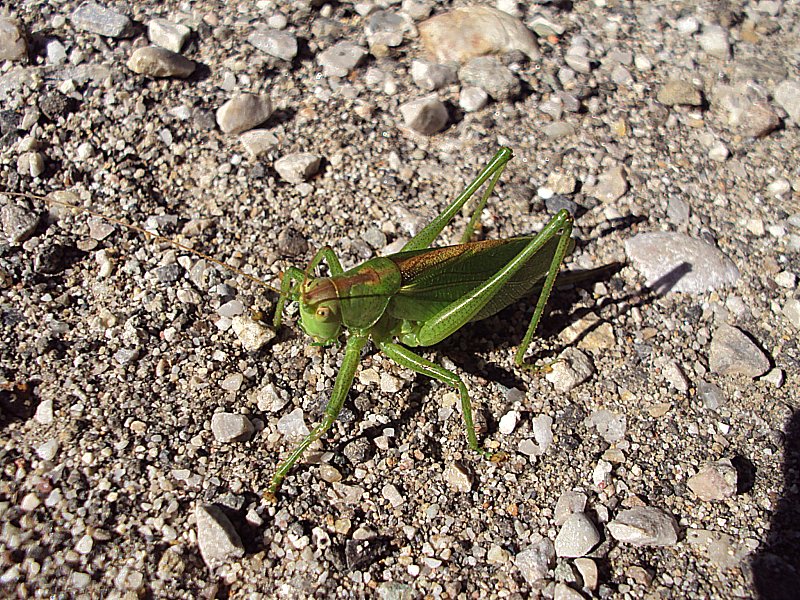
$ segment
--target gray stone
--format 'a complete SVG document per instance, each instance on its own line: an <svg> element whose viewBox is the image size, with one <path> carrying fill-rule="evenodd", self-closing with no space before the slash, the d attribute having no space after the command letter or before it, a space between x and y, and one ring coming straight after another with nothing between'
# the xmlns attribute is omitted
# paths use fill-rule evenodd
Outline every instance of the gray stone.
<svg viewBox="0 0 800 600"><path fill-rule="evenodd" d="M719 85L714 88L712 100L712 107L721 112L728 126L745 136L752 137L762 137L770 133L780 125L780 119L767 100L758 90L749 86L734 87L725 85Z"/></svg>
<svg viewBox="0 0 800 600"><path fill-rule="evenodd" d="M787 319L796 329L800 329L800 299L790 298L785 303L782 309L782 313Z"/></svg>
<svg viewBox="0 0 800 600"><path fill-rule="evenodd" d="M498 58L491 56L485 56L472 59L459 70L458 76L463 83L476 86L484 90L496 101L515 99L521 92L521 85L519 80L513 72L504 65Z"/></svg>
<svg viewBox="0 0 800 600"><path fill-rule="evenodd" d="M663 104L668 106L681 105L700 106L703 102L703 93L690 82L677 79L671 79L659 88L657 95L657 100Z"/></svg>
<svg viewBox="0 0 800 600"><path fill-rule="evenodd" d="M724 500L736 494L738 475L730 460L722 460L707 465L687 481L687 486L697 497L704 501Z"/></svg>
<svg viewBox="0 0 800 600"><path fill-rule="evenodd" d="M77 29L112 38L123 38L133 36L133 29L131 21L126 15L92 2L85 2L72 12L70 19Z"/></svg>
<svg viewBox="0 0 800 600"><path fill-rule="evenodd" d="M272 329L261 323L243 315L237 315L232 318L231 323L231 328L242 344L243 348L249 352L255 352L261 349L274 338L276 334Z"/></svg>
<svg viewBox="0 0 800 600"><path fill-rule="evenodd" d="M405 34L414 31L414 27L410 17L401 13L396 13L389 11L378 10L372 13L366 20L365 31L368 43L371 47L379 45L390 47L396 47L402 44L403 40Z"/></svg>
<svg viewBox="0 0 800 600"><path fill-rule="evenodd" d="M594 370L591 360L582 352L576 348L570 347L564 350L559 356L557 361L550 367L550 371L544 376L548 381L553 384L555 390L560 393L567 393L590 378Z"/></svg>
<svg viewBox="0 0 800 600"><path fill-rule="evenodd" d="M626 416L623 414L616 414L609 410L605 409L597 409L586 419L586 425L595 427L599 435L608 443L613 444L620 442L624 439L626 432Z"/></svg>
<svg viewBox="0 0 800 600"><path fill-rule="evenodd" d="M564 524L569 516L575 513L584 513L587 501L586 493L570 490L561 493L554 509L554 522L556 526L560 526Z"/></svg>
<svg viewBox="0 0 800 600"><path fill-rule="evenodd" d="M29 239L34 232L40 220L39 215L34 211L29 208L9 203L5 203L0 206L0 226L2 229L3 237L12 245L18 245Z"/></svg>
<svg viewBox="0 0 800 600"><path fill-rule="evenodd" d="M282 179L291 183L301 183L308 180L316 174L320 166L321 158L317 155L309 153L293 153L280 158L273 164L276 170Z"/></svg>
<svg viewBox="0 0 800 600"><path fill-rule="evenodd" d="M297 439L302 438L309 434L309 430L306 425L304 419L304 414L301 408L296 408L288 414L283 416L278 420L277 427L278 431L285 437L291 439Z"/></svg>
<svg viewBox="0 0 800 600"><path fill-rule="evenodd" d="M365 49L348 41L341 41L319 54L317 58L318 63L323 67L324 76L335 77L345 77L348 73L359 65L367 54Z"/></svg>
<svg viewBox="0 0 800 600"><path fill-rule="evenodd" d="M439 89L456 81L457 77L456 71L452 67L424 60L413 60L411 67L411 75L414 82L418 87L426 91L433 91Z"/></svg>
<svg viewBox="0 0 800 600"><path fill-rule="evenodd" d="M671 515L656 507L637 507L621 511L614 520L607 524L607 528L612 537L619 541L637 546L674 546L677 542L679 530L677 522Z"/></svg>
<svg viewBox="0 0 800 600"><path fill-rule="evenodd" d="M258 49L267 54L289 62L297 55L298 49L298 45L296 37L292 34L288 32L262 27L252 32L248 38L248 42Z"/></svg>
<svg viewBox="0 0 800 600"><path fill-rule="evenodd" d="M471 475L460 465L456 463L451 463L445 468L443 476L449 487L456 492L466 493L471 490L473 483Z"/></svg>
<svg viewBox="0 0 800 600"><path fill-rule="evenodd" d="M174 52L179 53L192 31L186 25L175 23L163 18L157 18L152 20L148 24L148 38L153 44Z"/></svg>
<svg viewBox="0 0 800 600"><path fill-rule="evenodd" d="M533 61L541 56L535 36L520 20L495 8L484 6L470 6L454 10L427 20L419 25L420 39L427 52L439 63L455 62L464 63L472 58L492 54L502 54L516 50L524 53Z"/></svg>
<svg viewBox="0 0 800 600"><path fill-rule="evenodd" d="M634 266L645 278L648 286L657 290L694 293L703 293L711 290L735 285L739 278L739 270L723 253L713 246L705 242L680 233L666 232L651 232L637 235L625 241L625 251Z"/></svg>
<svg viewBox="0 0 800 600"><path fill-rule="evenodd" d="M256 158L264 154L274 151L279 146L279 141L277 137L269 131L262 129L253 129L242 134L239 139L245 149L252 158Z"/></svg>
<svg viewBox="0 0 800 600"><path fill-rule="evenodd" d="M27 45L23 30L17 21L9 18L0 18L0 61L10 60L11 61L21 60L27 56Z"/></svg>
<svg viewBox="0 0 800 600"><path fill-rule="evenodd" d="M555 549L552 541L547 538L537 534L533 534L530 545L524 550L516 555L514 559L514 563L528 584L533 585L538 581L547 578L550 570L555 565Z"/></svg>
<svg viewBox="0 0 800 600"><path fill-rule="evenodd" d="M741 375L753 378L760 376L767 372L770 366L769 359L747 335L739 329L726 324L721 324L712 336L709 358L709 365L711 372L724 375Z"/></svg>
<svg viewBox="0 0 800 600"><path fill-rule="evenodd" d="M270 97L266 95L258 95L245 94L234 97L217 109L216 120L221 130L225 133L238 134L253 128L264 122L271 116L273 109Z"/></svg>
<svg viewBox="0 0 800 600"><path fill-rule="evenodd" d="M195 63L179 54L158 46L149 46L136 49L129 59L127 64L128 68L137 73L157 78L164 77L171 77L186 78L195 71Z"/></svg>
<svg viewBox="0 0 800 600"><path fill-rule="evenodd" d="M428 136L433 135L444 129L448 121L448 116L447 109L434 93L431 95L408 102L400 106L400 111L405 125L417 133Z"/></svg>
<svg viewBox="0 0 800 600"><path fill-rule="evenodd" d="M255 429L251 421L245 415L230 413L219 412L214 414L211 421L211 427L212 433L216 441L226 443L231 442L246 441L250 438Z"/></svg>
<svg viewBox="0 0 800 600"><path fill-rule="evenodd" d="M209 569L214 570L244 555L244 548L238 533L229 519L219 507L212 505L203 505L198 503L195 510L198 546L203 559Z"/></svg>
<svg viewBox="0 0 800 600"><path fill-rule="evenodd" d="M575 134L576 130L572 124L564 121L555 121L545 125L542 129L543 134L548 138L552 140L571 136Z"/></svg>
<svg viewBox="0 0 800 600"><path fill-rule="evenodd" d="M624 167L618 165L607 170L599 175L598 183L588 192L594 197L603 202L612 202L620 198L627 192L628 186Z"/></svg>
<svg viewBox="0 0 800 600"><path fill-rule="evenodd" d="M776 103L784 109L791 119L796 125L800 125L800 81L792 80L786 80L777 85L774 91L774 96Z"/></svg>
<svg viewBox="0 0 800 600"><path fill-rule="evenodd" d="M592 521L583 513L572 513L565 520L555 539L556 556L573 558L583 556L590 552L600 541L600 535Z"/></svg>
<svg viewBox="0 0 800 600"><path fill-rule="evenodd" d="M730 56L730 46L727 30L720 26L716 25L704 26L703 32L697 38L700 45L703 50L710 55L726 61Z"/></svg>
<svg viewBox="0 0 800 600"><path fill-rule="evenodd" d="M59 66L63 65L67 59L67 54L65 46L57 39L50 39L45 42L45 46L47 57L47 62L52 65Z"/></svg>

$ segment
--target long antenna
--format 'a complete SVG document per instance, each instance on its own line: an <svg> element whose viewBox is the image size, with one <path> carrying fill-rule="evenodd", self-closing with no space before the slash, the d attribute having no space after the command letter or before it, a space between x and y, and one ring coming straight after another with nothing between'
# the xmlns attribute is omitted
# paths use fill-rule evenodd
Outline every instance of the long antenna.
<svg viewBox="0 0 800 600"><path fill-rule="evenodd" d="M105 215L94 210L51 197L19 192L2 191L1 194L42 201L50 205L55 205L74 210L139 233L147 239L163 242L200 257L229 271L267 288L276 293L281 294L279 290L264 281L241 270L225 263L209 255L194 249L177 241L151 232L139 226L133 225L119 219Z"/></svg>

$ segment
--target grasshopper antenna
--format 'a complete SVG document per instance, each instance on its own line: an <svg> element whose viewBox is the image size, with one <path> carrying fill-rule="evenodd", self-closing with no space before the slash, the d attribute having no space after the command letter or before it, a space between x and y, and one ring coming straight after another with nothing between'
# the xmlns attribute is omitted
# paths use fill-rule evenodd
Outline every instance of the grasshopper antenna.
<svg viewBox="0 0 800 600"><path fill-rule="evenodd" d="M52 206L59 206L83 213L136 232L148 239L167 243L182 250L200 257L229 271L260 285L280 295L281 291L260 279L209 255L194 249L173 239L153 233L139 226L130 224L122 220L102 214L94 210L48 196L41 196L29 193L4 191L0 194L42 201Z"/></svg>

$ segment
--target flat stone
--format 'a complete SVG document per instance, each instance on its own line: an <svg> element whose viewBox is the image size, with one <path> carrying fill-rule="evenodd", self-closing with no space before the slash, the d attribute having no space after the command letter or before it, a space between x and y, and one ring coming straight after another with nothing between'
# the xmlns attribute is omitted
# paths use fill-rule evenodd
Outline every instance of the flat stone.
<svg viewBox="0 0 800 600"><path fill-rule="evenodd" d="M10 60L11 61L21 60L27 56L27 45L24 32L18 21L8 18L0 18L0 61Z"/></svg>
<svg viewBox="0 0 800 600"><path fill-rule="evenodd" d="M560 393L567 393L590 378L594 371L591 360L585 354L576 348L566 348L559 356L557 361L553 363L545 377L549 382L553 384L555 390Z"/></svg>
<svg viewBox="0 0 800 600"><path fill-rule="evenodd" d="M410 17L402 13L382 10L377 10L368 16L365 25L365 31L368 43L371 47L378 46L395 47L400 46L403 42L405 35L414 31L413 23Z"/></svg>
<svg viewBox="0 0 800 600"><path fill-rule="evenodd" d="M274 338L276 334L272 329L261 323L243 315L237 315L232 317L231 322L231 328L242 344L245 350L249 352L256 352L262 348Z"/></svg>
<svg viewBox="0 0 800 600"><path fill-rule="evenodd" d="M584 513L588 497L584 492L569 490L562 493L559 497L554 510L554 522L556 526L562 526L566 521L569 516L575 513Z"/></svg>
<svg viewBox="0 0 800 600"><path fill-rule="evenodd" d="M690 237L684 234L671 232L651 232L637 235L625 241L625 251L635 268L645 277L647 285L659 291L687 292L697 294L720 288L734 286L739 279L739 270L722 252L707 242Z"/></svg>
<svg viewBox="0 0 800 600"><path fill-rule="evenodd" d="M252 32L248 38L248 42L258 49L267 54L289 62L297 55L298 49L298 45L296 37L292 34L288 32L264 27L261 27Z"/></svg>
<svg viewBox="0 0 800 600"><path fill-rule="evenodd" d="M681 105L700 106L703 102L703 96L701 91L690 82L678 79L673 79L668 81L658 89L657 100L661 103L668 106Z"/></svg>
<svg viewBox="0 0 800 600"><path fill-rule="evenodd" d="M770 367L769 359L761 350L744 332L737 328L723 323L717 328L712 337L709 355L709 365L711 372L724 375L739 375L754 378L766 373Z"/></svg>
<svg viewBox="0 0 800 600"><path fill-rule="evenodd" d="M697 497L704 501L723 500L734 496L737 490L737 483L738 475L730 460L722 460L707 465L687 481L687 486Z"/></svg>
<svg viewBox="0 0 800 600"><path fill-rule="evenodd" d="M180 52L189 36L191 32L188 26L178 23L174 23L166 19L160 18L152 19L148 24L148 38L152 44L156 45L176 53Z"/></svg>
<svg viewBox="0 0 800 600"><path fill-rule="evenodd" d="M514 559L514 564L519 570L523 577L529 585L534 585L535 583L548 577L550 569L555 565L555 549L552 541L547 538L537 534L532 534L531 544L524 550L516 555Z"/></svg>
<svg viewBox="0 0 800 600"><path fill-rule="evenodd" d="M170 50L157 46L147 46L149 47L137 48L132 54L127 63L128 68L137 73L157 78L164 77L171 77L186 78L194 72L195 68L194 62Z"/></svg>
<svg viewBox="0 0 800 600"><path fill-rule="evenodd" d="M321 157L315 154L307 153L293 153L280 158L273 164L276 170L282 179L291 183L301 183L308 180L316 174L319 168L321 161Z"/></svg>
<svg viewBox="0 0 800 600"><path fill-rule="evenodd" d="M452 67L424 60L413 60L411 67L411 76L416 86L425 91L433 91L444 87L457 81L457 73Z"/></svg>
<svg viewBox="0 0 800 600"><path fill-rule="evenodd" d="M433 94L428 96L405 103L400 106L400 110L405 126L420 134L428 136L433 135L444 129L448 121L448 113L446 108L434 93Z"/></svg>
<svg viewBox="0 0 800 600"><path fill-rule="evenodd" d="M571 558L584 556L592 550L600 541L600 535L594 524L585 513L572 513L566 519L555 539L555 550L557 556Z"/></svg>
<svg viewBox="0 0 800 600"><path fill-rule="evenodd" d="M703 27L703 31L697 38L700 45L703 50L710 55L723 60L730 59L730 45L727 30L720 26L716 25L708 25Z"/></svg>
<svg viewBox="0 0 800 600"><path fill-rule="evenodd" d="M230 99L217 109L216 120L221 130L225 133L238 134L253 128L264 122L271 116L273 109L271 100L268 95L261 95L243 94Z"/></svg>
<svg viewBox="0 0 800 600"><path fill-rule="evenodd" d="M450 463L445 469L443 476L449 487L456 492L465 493L469 492L472 488L473 482L471 475L460 465L456 463Z"/></svg>
<svg viewBox="0 0 800 600"><path fill-rule="evenodd" d="M212 505L205 505L198 503L195 510L198 546L202 557L209 569L214 570L244 555L244 548L238 533L229 519L219 507Z"/></svg>
<svg viewBox="0 0 800 600"><path fill-rule="evenodd" d="M335 77L344 77L361 63L367 54L365 49L348 41L341 41L319 54L316 61L323 67L324 76Z"/></svg>
<svg viewBox="0 0 800 600"><path fill-rule="evenodd" d="M677 522L671 515L656 507L636 507L631 509L622 510L612 522L608 523L607 528L612 537L620 542L627 543L637 546L674 546L677 542L679 530Z"/></svg>
<svg viewBox="0 0 800 600"><path fill-rule="evenodd" d="M502 54L517 50L525 54L533 61L541 56L535 36L520 20L496 8L485 6L471 6L457 9L429 19L419 25L420 39L427 52L439 63L455 62L464 63L473 58L491 54Z"/></svg>
<svg viewBox="0 0 800 600"><path fill-rule="evenodd" d="M588 192L594 197L603 202L612 202L620 198L627 192L628 186L625 170L623 166L619 165L608 169L599 175L598 183Z"/></svg>
<svg viewBox="0 0 800 600"><path fill-rule="evenodd" d="M800 125L800 81L794 80L785 80L776 86L774 93L774 98L777 104L785 110L795 125Z"/></svg>
<svg viewBox="0 0 800 600"><path fill-rule="evenodd" d="M476 86L484 90L494 99L499 101L515 99L521 92L521 84L515 74L496 57L491 56L474 57L458 71L458 78L465 84Z"/></svg>
<svg viewBox="0 0 800 600"><path fill-rule="evenodd" d="M131 20L126 15L92 2L85 2L73 11L70 17L73 24L77 29L112 38L122 38L129 37L134 34Z"/></svg>
<svg viewBox="0 0 800 600"><path fill-rule="evenodd" d="M253 129L242 133L239 139L245 149L252 158L257 158L262 155L273 151L279 146L279 140L272 132L262 129Z"/></svg>

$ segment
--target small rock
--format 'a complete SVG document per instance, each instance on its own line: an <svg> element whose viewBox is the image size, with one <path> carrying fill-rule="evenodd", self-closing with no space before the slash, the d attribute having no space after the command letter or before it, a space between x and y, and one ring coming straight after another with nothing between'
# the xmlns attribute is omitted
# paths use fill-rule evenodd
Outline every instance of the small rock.
<svg viewBox="0 0 800 600"><path fill-rule="evenodd" d="M414 82L418 87L426 91L433 91L444 87L457 81L457 73L452 67L423 60L413 60L411 67L411 75Z"/></svg>
<svg viewBox="0 0 800 600"><path fill-rule="evenodd" d="M203 505L198 503L195 510L198 546L202 557L208 568L213 570L243 556L245 551L240 538L231 522L221 509L213 505Z"/></svg>
<svg viewBox="0 0 800 600"><path fill-rule="evenodd" d="M501 565L506 564L509 560L510 556L508 552L497 544L492 544L487 553L487 564L494 565Z"/></svg>
<svg viewBox="0 0 800 600"><path fill-rule="evenodd" d="M128 17L114 10L92 2L85 2L72 12L70 18L73 24L77 29L112 38L121 38L130 37L134 33L131 21Z"/></svg>
<svg viewBox="0 0 800 600"><path fill-rule="evenodd" d="M583 587L590 591L596 590L598 585L598 570L597 565L593 559L589 558L578 558L574 560L574 564L578 571L583 581Z"/></svg>
<svg viewBox="0 0 800 600"><path fill-rule="evenodd" d="M256 352L262 348L276 336L275 332L270 328L246 316L240 315L232 317L231 326L232 330L239 339L244 349L250 352Z"/></svg>
<svg viewBox="0 0 800 600"><path fill-rule="evenodd" d="M516 427L519 418L519 414L517 411L511 410L501 417L498 427L499 432L505 435L508 435L512 433Z"/></svg>
<svg viewBox="0 0 800 600"><path fill-rule="evenodd" d="M21 244L30 238L33 234L38 226L40 219L39 214L29 208L14 204L8 203L0 205L0 225L5 240L10 244L15 246Z"/></svg>
<svg viewBox="0 0 800 600"><path fill-rule="evenodd" d="M625 251L635 268L645 277L647 285L659 291L669 291L695 293L702 293L715 289L735 285L739 278L739 272L735 265L715 247L705 242L680 233L666 232L652 232L637 235L625 241Z"/></svg>
<svg viewBox="0 0 800 600"><path fill-rule="evenodd" d="M594 426L597 430L598 434L608 443L613 444L620 442L624 439L626 432L626 416L623 414L616 414L606 409L600 409L593 412L586 420L587 426Z"/></svg>
<svg viewBox="0 0 800 600"><path fill-rule="evenodd" d="M468 492L472 489L473 481L469 473L465 470L457 463L450 463L446 468L443 475L445 480L450 488L457 492L464 493Z"/></svg>
<svg viewBox="0 0 800 600"><path fill-rule="evenodd" d="M21 60L27 56L27 46L24 32L17 21L9 18L0 18L0 61L10 60L11 61Z"/></svg>
<svg viewBox="0 0 800 600"><path fill-rule="evenodd" d="M419 25L420 39L427 52L435 58L436 62L443 63L451 62L464 63L472 58L489 54L502 54L517 50L525 54L533 61L541 56L535 36L520 20L506 13L491 7L481 6L471 6L457 9L450 12L431 18Z"/></svg>
<svg viewBox="0 0 800 600"><path fill-rule="evenodd" d="M700 25L699 21L694 16L688 15L677 20L675 24L677 30L682 34L688 36L692 35L698 31L699 31Z"/></svg>
<svg viewBox="0 0 800 600"><path fill-rule="evenodd" d="M179 54L158 46L149 46L136 49L129 59L127 64L128 68L137 73L153 77L171 77L186 78L194 72L195 63Z"/></svg>
<svg viewBox="0 0 800 600"><path fill-rule="evenodd" d="M557 582L553 591L553 600L585 600L585 597L578 591L572 588L564 582Z"/></svg>
<svg viewBox="0 0 800 600"><path fill-rule="evenodd" d="M25 494L20 501L20 509L26 512L29 512L33 511L41 505L41 500L36 494L31 492L32 493Z"/></svg>
<svg viewBox="0 0 800 600"><path fill-rule="evenodd" d="M458 77L463 83L479 87L485 91L494 99L498 101L511 100L517 97L521 91L521 84L515 74L496 57L492 56L480 56L472 59L458 71Z"/></svg>
<svg viewBox="0 0 800 600"><path fill-rule="evenodd" d="M279 389L274 384L270 383L257 391L256 396L256 401L258 409L265 412L275 413L281 410L289 402L288 394L281 394Z"/></svg>
<svg viewBox="0 0 800 600"><path fill-rule="evenodd" d="M57 439L51 439L36 448L36 452L40 459L48 461L52 461L55 457L57 453L59 448L59 444Z"/></svg>
<svg viewBox="0 0 800 600"><path fill-rule="evenodd" d="M179 54L183 46L190 35L191 31L186 25L175 23L163 18L154 18L148 24L148 39L154 44L161 47Z"/></svg>
<svg viewBox="0 0 800 600"><path fill-rule="evenodd" d="M558 172L551 172L547 179L547 187L556 194L568 195L574 193L577 185L577 181L575 177L569 174Z"/></svg>
<svg viewBox="0 0 800 600"><path fill-rule="evenodd" d="M564 26L554 22L541 15L537 15L531 22L530 26L533 31L540 37L557 36L561 36L566 30Z"/></svg>
<svg viewBox="0 0 800 600"><path fill-rule="evenodd" d="M556 556L573 558L583 556L592 550L600 541L600 535L592 521L583 513L572 513L566 519L555 539Z"/></svg>
<svg viewBox="0 0 800 600"><path fill-rule="evenodd" d="M280 158L273 164L276 170L283 180L292 183L298 184L308 180L316 174L319 169L321 161L321 157L317 155L309 153L294 153Z"/></svg>
<svg viewBox="0 0 800 600"><path fill-rule="evenodd" d="M722 113L728 126L745 136L752 137L762 137L770 133L780 125L781 121L764 96L757 88L746 86L735 87L724 85L718 85L713 89L712 107Z"/></svg>
<svg viewBox="0 0 800 600"><path fill-rule="evenodd" d="M224 133L238 134L253 128L264 122L271 116L273 109L270 97L266 95L259 95L244 94L235 97L225 103L216 110L216 122Z"/></svg>
<svg viewBox="0 0 800 600"><path fill-rule="evenodd" d="M277 425L278 432L285 437L291 439L297 439L305 437L310 433L304 421L304 414L301 408L298 407L288 414L279 419Z"/></svg>
<svg viewBox="0 0 800 600"><path fill-rule="evenodd" d="M722 460L707 465L687 481L688 488L703 501L721 500L732 497L737 492L737 472L729 460Z"/></svg>
<svg viewBox="0 0 800 600"><path fill-rule="evenodd" d="M242 134L239 139L245 149L252 158L257 158L262 155L273 151L279 146L279 140L274 134L266 130L260 129L253 129Z"/></svg>
<svg viewBox="0 0 800 600"><path fill-rule="evenodd" d="M568 137L574 135L576 131L575 127L570 123L563 121L555 121L545 125L542 129L543 134L548 138L552 140Z"/></svg>
<svg viewBox="0 0 800 600"><path fill-rule="evenodd" d="M791 191L791 183L787 179L783 178L779 178L772 182L767 186L767 191L770 195L774 197L779 198L790 193Z"/></svg>
<svg viewBox="0 0 800 600"><path fill-rule="evenodd" d="M669 81L660 87L657 94L657 100L661 103L667 106L683 105L698 106L702 105L703 101L703 96L701 91L688 81L674 79Z"/></svg>
<svg viewBox="0 0 800 600"><path fill-rule="evenodd" d="M224 443L232 442L247 441L252 435L255 429L251 421L244 415L232 413L216 413L212 416L211 429L216 441Z"/></svg>
<svg viewBox="0 0 800 600"><path fill-rule="evenodd" d="M395 485L389 484L385 484L382 489L382 495L385 499L389 501L393 508L397 508L404 504L405 500L398 490Z"/></svg>
<svg viewBox="0 0 800 600"><path fill-rule="evenodd" d="M782 309L783 314L796 329L800 329L800 299L791 298L786 301Z"/></svg>
<svg viewBox="0 0 800 600"><path fill-rule="evenodd" d="M243 383L244 379L243 375L240 373L234 373L224 377L220 382L220 387L224 390L232 392L238 391Z"/></svg>
<svg viewBox="0 0 800 600"><path fill-rule="evenodd" d="M553 384L555 390L560 393L567 393L590 378L594 371L591 360L582 352L575 348L566 348L559 356L557 361L550 367L551 371L544 376L549 382Z"/></svg>
<svg viewBox="0 0 800 600"><path fill-rule="evenodd" d="M709 358L709 365L711 372L724 375L741 375L754 378L766 373L770 369L769 359L747 335L739 329L722 323L717 329L712 336Z"/></svg>
<svg viewBox="0 0 800 600"><path fill-rule="evenodd" d="M44 399L37 406L34 416L34 420L41 425L49 425L53 423L54 419L53 403L52 399Z"/></svg>
<svg viewBox="0 0 800 600"><path fill-rule="evenodd" d="M396 13L389 11L378 10L374 12L367 18L365 26L365 31L368 43L372 47L378 46L395 47L400 46L403 42L404 35L414 31L413 23L410 17L401 13Z"/></svg>
<svg viewBox="0 0 800 600"><path fill-rule="evenodd" d="M594 188L590 190L590 194L594 197L603 202L612 202L624 195L627 191L628 185L624 168L620 165L609 169L599 175L598 182Z"/></svg>
<svg viewBox="0 0 800 600"><path fill-rule="evenodd" d="M727 534L717 531L697 529L688 529L686 533L686 542L693 546L698 546L704 549L711 563L721 572L737 567L745 557L751 554L745 546L739 546L733 537ZM790 598L793 594L777 595L776 598Z"/></svg>
<svg viewBox="0 0 800 600"><path fill-rule="evenodd" d="M789 116L796 125L800 125L800 81L790 80L785 80L776 86L774 93L774 98L776 102Z"/></svg>
<svg viewBox="0 0 800 600"><path fill-rule="evenodd" d="M348 41L341 41L319 54L317 58L318 63L322 66L325 76L332 77L345 77L348 73L359 65L367 54L365 49Z"/></svg>
<svg viewBox="0 0 800 600"><path fill-rule="evenodd" d="M559 497L554 510L554 522L556 526L560 526L564 524L569 516L575 513L584 513L587 501L587 494L577 491L569 490L562 493Z"/></svg>
<svg viewBox="0 0 800 600"><path fill-rule="evenodd" d="M436 134L443 129L447 125L448 117L447 109L442 102L438 99L436 95L430 95L425 97L405 103L400 106L400 111L405 125L416 132L428 136Z"/></svg>
<svg viewBox="0 0 800 600"><path fill-rule="evenodd" d="M724 162L729 156L730 152L723 142L717 140L709 149L708 154L709 158L717 162Z"/></svg>
<svg viewBox="0 0 800 600"><path fill-rule="evenodd" d="M635 507L620 512L614 520L607 524L607 528L610 534L618 541L638 546L674 546L677 542L679 530L677 522L671 515L656 507Z"/></svg>
<svg viewBox="0 0 800 600"><path fill-rule="evenodd" d="M291 33L270 28L262 27L256 30L247 38L249 43L258 49L267 54L286 61L290 61L297 55L298 49L298 45L296 37Z"/></svg>
<svg viewBox="0 0 800 600"><path fill-rule="evenodd" d="M514 559L515 565L529 585L533 585L537 582L548 577L550 569L555 565L555 549L552 541L547 538L537 534L532 534L531 544L524 550L516 555Z"/></svg>
<svg viewBox="0 0 800 600"><path fill-rule="evenodd" d="M716 25L704 26L704 30L697 38L700 45L703 50L710 55L727 61L730 57L730 44L728 38L728 32L723 27Z"/></svg>

